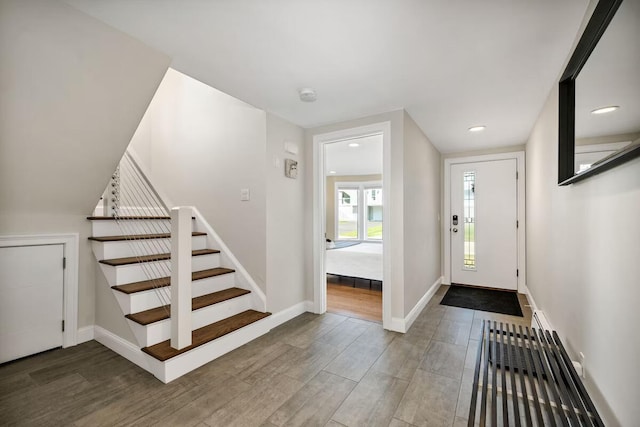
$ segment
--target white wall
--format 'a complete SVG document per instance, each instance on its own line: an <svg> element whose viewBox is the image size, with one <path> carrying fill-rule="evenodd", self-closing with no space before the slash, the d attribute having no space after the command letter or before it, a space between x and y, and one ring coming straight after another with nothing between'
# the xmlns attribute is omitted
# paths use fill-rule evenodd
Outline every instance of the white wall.
<svg viewBox="0 0 640 427"><path fill-rule="evenodd" d="M304 248L304 194L305 178L302 172L296 180L284 177L284 158L299 159L299 167L304 168L304 130L280 118L248 105L170 68L129 146L149 172L154 183L175 205L195 205L225 242L267 295L267 310L277 312L305 301ZM96 310L96 323L135 344L134 338L116 302L105 294L98 293L99 303ZM239 202L240 188L251 188L251 202ZM299 154L293 155L284 151L284 141L298 145ZM99 269L96 278L98 285L105 282ZM278 168L273 164L276 156L279 162Z"/></svg>
<svg viewBox="0 0 640 427"><path fill-rule="evenodd" d="M170 59L132 38L79 11L57 1L21 1L1 0L0 5L0 173L0 235L80 232L79 287L79 327L94 324L94 280L95 260L86 239L90 234L90 225L85 217L91 213L132 135L168 65Z"/></svg>
<svg viewBox="0 0 640 427"><path fill-rule="evenodd" d="M405 111L404 116L404 263L404 316L409 313L429 289L442 276L441 261L441 229L439 220L441 204L441 154L432 144L409 115Z"/></svg>
<svg viewBox="0 0 640 427"><path fill-rule="evenodd" d="M95 272L95 297L96 301L95 318L95 324L128 341L138 347L138 343L132 331L128 321L125 317L115 297L111 288L100 267L96 265Z"/></svg>
<svg viewBox="0 0 640 427"><path fill-rule="evenodd" d="M573 359L578 360L577 353L582 352L586 357L584 363L587 373L586 385L607 425L636 426L640 417L640 371L636 368L640 351L640 334L636 331L640 321L638 305L640 298L640 265L638 261L640 234L640 158L581 182L565 187L557 187L558 100L557 85L552 91L526 145L527 175L527 285L538 308L543 310L569 350Z"/></svg>
<svg viewBox="0 0 640 427"><path fill-rule="evenodd" d="M304 228L305 176L303 172L308 165L305 161L304 130L272 114L267 114L266 119L267 151L266 160L267 168L266 172L267 198L266 229L267 309L272 312L277 312L304 301L306 297L306 292L304 264L305 232ZM298 161L299 174L296 180L284 176L284 158L290 158ZM295 144L298 148L298 155L284 152L284 142ZM277 167L274 162L275 157L280 161Z"/></svg>
<svg viewBox="0 0 640 427"><path fill-rule="evenodd" d="M176 205L195 205L261 288L265 290L266 274L266 113L170 68L131 142L131 147L150 173L156 186ZM240 201L240 191L244 188L250 189L251 201Z"/></svg>

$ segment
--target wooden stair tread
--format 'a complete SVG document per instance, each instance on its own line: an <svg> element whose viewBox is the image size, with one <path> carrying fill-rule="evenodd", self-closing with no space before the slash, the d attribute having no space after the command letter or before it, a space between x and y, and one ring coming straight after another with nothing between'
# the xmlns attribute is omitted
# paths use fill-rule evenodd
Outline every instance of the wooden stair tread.
<svg viewBox="0 0 640 427"><path fill-rule="evenodd" d="M192 345L181 350L177 350L171 347L169 340L147 347L142 348L142 351L146 353L160 361L164 361L221 337L237 330L241 328L271 315L271 313L263 313L253 310L249 310L214 323L192 331Z"/></svg>
<svg viewBox="0 0 640 427"><path fill-rule="evenodd" d="M170 216L121 216L117 218L119 220L171 220ZM94 221L98 220L116 220L116 218L111 216L90 216L86 219ZM192 216L192 219L196 219L195 216Z"/></svg>
<svg viewBox="0 0 640 427"><path fill-rule="evenodd" d="M169 286L170 284L170 277L162 277L164 278L154 279L120 285L112 286L112 289L128 294L145 291L155 288ZM236 270L220 267L198 271L192 273L192 281L194 281L235 272Z"/></svg>
<svg viewBox="0 0 640 427"><path fill-rule="evenodd" d="M170 220L170 216L121 216L117 217L120 220ZM111 216L90 216L86 218L89 220L115 220L116 217Z"/></svg>
<svg viewBox="0 0 640 427"><path fill-rule="evenodd" d="M168 233L162 233L158 234L140 234L124 236L123 235L109 236L94 237L90 237L87 239L99 242L108 242L125 241L136 240L153 239L170 238L172 234ZM192 232L192 237L199 236L206 236L206 232Z"/></svg>
<svg viewBox="0 0 640 427"><path fill-rule="evenodd" d="M231 288L194 298L192 300L192 310L197 310L209 306L250 293L251 291L234 287ZM140 312L125 315L126 318L142 325L146 325L166 319L170 318L170 305L167 305L158 307Z"/></svg>
<svg viewBox="0 0 640 427"><path fill-rule="evenodd" d="M170 259L171 257L170 253L163 254L155 254L138 257L129 257L112 259L102 260L99 261L100 263L112 266L119 266L139 263L144 262L161 261ZM220 253L220 251L215 249L201 249L192 251L192 256L196 256L214 254Z"/></svg>

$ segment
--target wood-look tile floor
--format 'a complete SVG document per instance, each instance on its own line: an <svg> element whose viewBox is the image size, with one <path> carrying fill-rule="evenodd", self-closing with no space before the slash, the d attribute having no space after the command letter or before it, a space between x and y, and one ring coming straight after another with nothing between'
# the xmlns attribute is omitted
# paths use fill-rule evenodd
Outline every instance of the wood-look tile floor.
<svg viewBox="0 0 640 427"><path fill-rule="evenodd" d="M406 334L384 331L380 324L330 313L320 316L306 313L276 328L266 335L166 385L131 363L94 341L70 348L52 351L0 366L0 425L149 426L281 426L288 425L347 426L399 426L465 425L471 392L471 380L482 318L521 324L530 324L531 311L524 306L525 318L520 318L438 305L447 288L443 285Z"/></svg>

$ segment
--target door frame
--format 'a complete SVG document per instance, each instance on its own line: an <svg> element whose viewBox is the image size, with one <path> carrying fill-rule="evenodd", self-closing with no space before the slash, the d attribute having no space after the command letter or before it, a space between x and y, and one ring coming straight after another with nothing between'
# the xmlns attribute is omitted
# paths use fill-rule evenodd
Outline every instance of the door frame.
<svg viewBox="0 0 640 427"><path fill-rule="evenodd" d="M314 135L313 140L313 161L314 165L313 182L313 248L314 306L314 313L321 314L326 312L326 242L325 238L326 226L326 199L325 156L324 145L330 143L350 139L374 135L383 135L383 178L382 182L383 194L383 269L382 308L383 328L388 329L392 328L391 307L391 256L390 252L391 244L390 222L391 164L391 123L387 121L374 124Z"/></svg>
<svg viewBox="0 0 640 427"><path fill-rule="evenodd" d="M444 161L444 195L442 228L444 247L444 278L442 283L447 285L451 284L451 242L450 238L451 196L451 166L455 164L486 162L501 160L516 159L518 177L516 194L517 200L517 208L516 212L518 224L517 235L517 244L518 250L516 267L519 273L517 279L517 289L518 293L526 293L526 262L525 253L526 249L525 194L526 184L525 161L525 151L513 152L454 158L446 158Z"/></svg>
<svg viewBox="0 0 640 427"><path fill-rule="evenodd" d="M78 251L79 233L71 233L68 234L26 235L0 236L0 247L16 247L50 245L63 245L63 255L66 259L66 266L63 270L63 319L65 323L65 329L63 332L63 348L77 345L78 323L78 265L79 253Z"/></svg>

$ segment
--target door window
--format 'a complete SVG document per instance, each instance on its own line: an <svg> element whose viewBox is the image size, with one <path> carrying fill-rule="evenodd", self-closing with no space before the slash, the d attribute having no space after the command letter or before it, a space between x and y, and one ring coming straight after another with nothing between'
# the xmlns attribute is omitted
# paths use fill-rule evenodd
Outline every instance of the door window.
<svg viewBox="0 0 640 427"><path fill-rule="evenodd" d="M463 268L466 270L476 270L475 247L475 228L476 224L475 217L475 171L468 171L463 173L463 189L464 193L463 198L464 224L463 222L464 234L464 253Z"/></svg>

